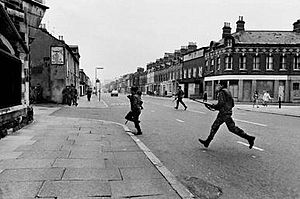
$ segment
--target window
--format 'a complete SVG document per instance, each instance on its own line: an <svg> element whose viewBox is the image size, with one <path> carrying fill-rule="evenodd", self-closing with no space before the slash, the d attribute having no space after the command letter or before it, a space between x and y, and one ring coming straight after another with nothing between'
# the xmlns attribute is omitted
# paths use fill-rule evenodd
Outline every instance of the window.
<svg viewBox="0 0 300 199"><path fill-rule="evenodd" d="M220 70L220 66L221 60L219 56L217 59L217 70Z"/></svg>
<svg viewBox="0 0 300 199"><path fill-rule="evenodd" d="M193 76L195 79L196 75L196 68L193 68Z"/></svg>
<svg viewBox="0 0 300 199"><path fill-rule="evenodd" d="M246 70L246 56L245 55L241 55L239 58L239 66L240 70Z"/></svg>
<svg viewBox="0 0 300 199"><path fill-rule="evenodd" d="M206 70L208 71L208 60L206 60L205 63Z"/></svg>
<svg viewBox="0 0 300 199"><path fill-rule="evenodd" d="M225 59L225 70L232 70L232 56L228 55L230 56L226 56Z"/></svg>
<svg viewBox="0 0 300 199"><path fill-rule="evenodd" d="M199 77L202 77L202 67L197 68L199 69L198 74Z"/></svg>
<svg viewBox="0 0 300 199"><path fill-rule="evenodd" d="M293 90L299 90L299 83L293 83Z"/></svg>
<svg viewBox="0 0 300 199"><path fill-rule="evenodd" d="M293 65L293 69L296 70L300 70L300 56L298 55L295 56L293 62L294 60Z"/></svg>
<svg viewBox="0 0 300 199"><path fill-rule="evenodd" d="M267 54L266 61L266 70L273 70L273 57L270 53L268 56Z"/></svg>
<svg viewBox="0 0 300 199"><path fill-rule="evenodd" d="M286 59L285 55L282 55L280 58L280 68L278 69L282 70L286 70Z"/></svg>
<svg viewBox="0 0 300 199"><path fill-rule="evenodd" d="M228 39L227 41L227 45L228 47L232 47L232 39Z"/></svg>
<svg viewBox="0 0 300 199"><path fill-rule="evenodd" d="M183 74L184 77L182 78L187 78L187 71L188 70L184 69L184 76Z"/></svg>
<svg viewBox="0 0 300 199"><path fill-rule="evenodd" d="M259 70L260 68L260 57L257 55L256 54L253 58L253 70Z"/></svg>
<svg viewBox="0 0 300 199"><path fill-rule="evenodd" d="M211 63L210 71L213 71L214 69L214 58L213 60L212 58Z"/></svg>
<svg viewBox="0 0 300 199"><path fill-rule="evenodd" d="M190 67L188 70L188 78L191 78L192 74L192 69Z"/></svg>

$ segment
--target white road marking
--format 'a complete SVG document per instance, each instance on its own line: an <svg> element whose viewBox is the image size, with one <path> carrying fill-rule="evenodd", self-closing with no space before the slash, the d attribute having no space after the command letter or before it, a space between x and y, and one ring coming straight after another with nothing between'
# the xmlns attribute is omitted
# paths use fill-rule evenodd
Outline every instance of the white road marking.
<svg viewBox="0 0 300 199"><path fill-rule="evenodd" d="M237 143L244 145L249 147L249 144L243 142L237 141ZM253 149L259 150L260 151L264 151L264 149L254 146L253 145Z"/></svg>
<svg viewBox="0 0 300 199"><path fill-rule="evenodd" d="M185 121L177 119L175 120L182 123Z"/></svg>
<svg viewBox="0 0 300 199"><path fill-rule="evenodd" d="M256 125L265 127L268 125L258 123L252 122L249 121L236 119L234 117L235 122L236 121L247 123Z"/></svg>
<svg viewBox="0 0 300 199"><path fill-rule="evenodd" d="M107 103L102 99L102 101L105 107L108 107Z"/></svg>

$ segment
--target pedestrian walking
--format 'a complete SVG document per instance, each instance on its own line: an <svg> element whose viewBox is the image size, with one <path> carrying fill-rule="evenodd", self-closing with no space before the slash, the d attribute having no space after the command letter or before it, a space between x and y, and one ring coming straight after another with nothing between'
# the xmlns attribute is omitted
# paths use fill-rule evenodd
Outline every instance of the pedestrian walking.
<svg viewBox="0 0 300 199"><path fill-rule="evenodd" d="M267 107L267 106L269 102L272 98L271 98L269 93L267 92L269 91L265 91L264 95L263 96L263 106Z"/></svg>
<svg viewBox="0 0 300 199"><path fill-rule="evenodd" d="M76 105L78 105L77 100L78 96L78 92L74 85L72 83L71 86L70 90L71 94L71 99L72 105L78 106Z"/></svg>
<svg viewBox="0 0 300 199"><path fill-rule="evenodd" d="M177 105L173 108L178 109L179 103L180 103L184 106L184 110L188 109L187 108L187 107L183 101L182 100L184 95L184 91L181 89L181 85L180 87L179 85L177 93L175 95L176 98L174 99L177 99L176 104Z"/></svg>
<svg viewBox="0 0 300 199"><path fill-rule="evenodd" d="M203 95L203 102L207 102L207 92L205 91Z"/></svg>
<svg viewBox="0 0 300 199"><path fill-rule="evenodd" d="M87 91L87 97L88 101L90 101L92 93L92 88L88 88Z"/></svg>
<svg viewBox="0 0 300 199"><path fill-rule="evenodd" d="M258 98L259 96L257 91L255 91L253 95L253 109L255 105L257 108L259 108L258 103Z"/></svg>
<svg viewBox="0 0 300 199"><path fill-rule="evenodd" d="M213 110L218 110L219 112L216 119L212 125L211 128L210 133L207 139L203 140L199 138L200 143L204 145L206 147L208 147L211 141L212 141L220 126L225 122L229 131L247 140L249 144L249 148L251 149L253 147L254 143L255 137L247 134L241 129L235 125L235 123L232 118L232 109L234 106L234 102L231 94L227 88L227 82L220 81L220 85L219 83L216 88L218 101L217 104L207 104L205 105L208 109Z"/></svg>
<svg viewBox="0 0 300 199"><path fill-rule="evenodd" d="M127 115L125 117L126 120L134 122L135 128L137 129L137 133L134 134L136 135L141 135L142 133L139 123L140 123L139 119L140 113L141 115L142 105L143 103L140 96L136 93L138 93L138 87L131 87L131 95L126 96L128 97L130 101L131 109ZM126 122L127 124L127 121Z"/></svg>

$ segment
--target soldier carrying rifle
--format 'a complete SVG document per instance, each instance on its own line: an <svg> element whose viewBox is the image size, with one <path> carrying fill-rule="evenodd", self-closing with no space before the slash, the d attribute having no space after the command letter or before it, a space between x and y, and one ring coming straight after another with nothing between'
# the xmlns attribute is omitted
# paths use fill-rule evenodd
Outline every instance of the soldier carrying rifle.
<svg viewBox="0 0 300 199"><path fill-rule="evenodd" d="M218 94L218 103L216 104L212 104L204 103L206 107L210 110L215 111L213 110L218 110L219 112L216 119L212 125L211 128L210 133L207 139L203 140L199 138L199 142L205 146L207 148L217 132L220 126L224 123L226 123L228 130L233 133L247 140L249 144L249 148L251 149L253 147L254 143L255 137L247 134L241 129L235 125L235 123L232 118L232 109L234 106L234 102L231 94L227 88L227 83L226 81L222 81L218 84L216 89Z"/></svg>

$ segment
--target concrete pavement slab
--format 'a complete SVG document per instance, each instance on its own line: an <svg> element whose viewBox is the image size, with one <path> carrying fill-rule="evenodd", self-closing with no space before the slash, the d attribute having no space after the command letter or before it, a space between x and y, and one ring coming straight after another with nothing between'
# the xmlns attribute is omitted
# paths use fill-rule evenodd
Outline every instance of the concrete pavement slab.
<svg viewBox="0 0 300 199"><path fill-rule="evenodd" d="M104 159L56 159L53 165L53 167L74 168L105 168L105 163Z"/></svg>
<svg viewBox="0 0 300 199"><path fill-rule="evenodd" d="M42 198L45 197L70 198L74 198L93 197L110 197L111 195L111 189L109 183L101 181L46 181L43 185L41 189L38 194L38 197Z"/></svg>
<svg viewBox="0 0 300 199"><path fill-rule="evenodd" d="M42 185L42 182L8 182L6 183L0 183L0 196L4 199L13 199L30 198L34 198L37 194L39 190Z"/></svg>
<svg viewBox="0 0 300 199"><path fill-rule="evenodd" d="M79 151L103 151L103 147L105 147L100 145L98 146L88 146L72 145L63 145L60 150L64 150Z"/></svg>
<svg viewBox="0 0 300 199"><path fill-rule="evenodd" d="M114 158L114 154L111 152L92 151L86 151L81 150L75 151L77 150L72 150L70 154L69 158L74 159L112 159Z"/></svg>
<svg viewBox="0 0 300 199"><path fill-rule="evenodd" d="M68 158L71 152L72 151L64 150L58 151L57 149L56 151L50 150L51 151L43 150L42 152L39 150L35 151L25 151L19 156L17 157L20 159L49 159L64 158Z"/></svg>
<svg viewBox="0 0 300 199"><path fill-rule="evenodd" d="M113 168L108 169L90 168L67 168L64 174L63 179L64 180L92 180L111 181L121 181L122 179L119 169Z"/></svg>
<svg viewBox="0 0 300 199"><path fill-rule="evenodd" d="M0 156L0 160L11 159L15 159L21 156L22 152L4 152L6 153L1 153Z"/></svg>
<svg viewBox="0 0 300 199"><path fill-rule="evenodd" d="M50 168L53 164L55 160L56 159L9 159L7 160L2 160L0 163L0 170L3 169L9 169L26 168Z"/></svg>
<svg viewBox="0 0 300 199"><path fill-rule="evenodd" d="M142 179L140 180L134 180L114 181L110 182L113 197L133 198L147 196L151 196L153 197L165 195L174 194L175 192L171 187L165 180L166 179L148 179L144 180Z"/></svg>
<svg viewBox="0 0 300 199"><path fill-rule="evenodd" d="M110 160L106 160L106 168L115 168L113 167L122 168L126 168L143 167L153 167L153 165L149 160L145 158L146 159L131 159L125 160L127 159L120 160L122 159L116 159L112 161Z"/></svg>
<svg viewBox="0 0 300 199"><path fill-rule="evenodd" d="M34 181L53 180L59 180L61 179L65 169L63 168L49 168L45 169L7 169L0 173L0 182L5 182L12 181L16 182L23 181Z"/></svg>
<svg viewBox="0 0 300 199"><path fill-rule="evenodd" d="M149 167L145 168L120 168L120 171L123 179L126 180L146 179L162 179L164 178L158 170L154 167Z"/></svg>
<svg viewBox="0 0 300 199"><path fill-rule="evenodd" d="M113 147L109 146L107 147L103 147L103 151L106 152L139 152L140 150L140 149L137 145L134 145L130 146L119 146Z"/></svg>

